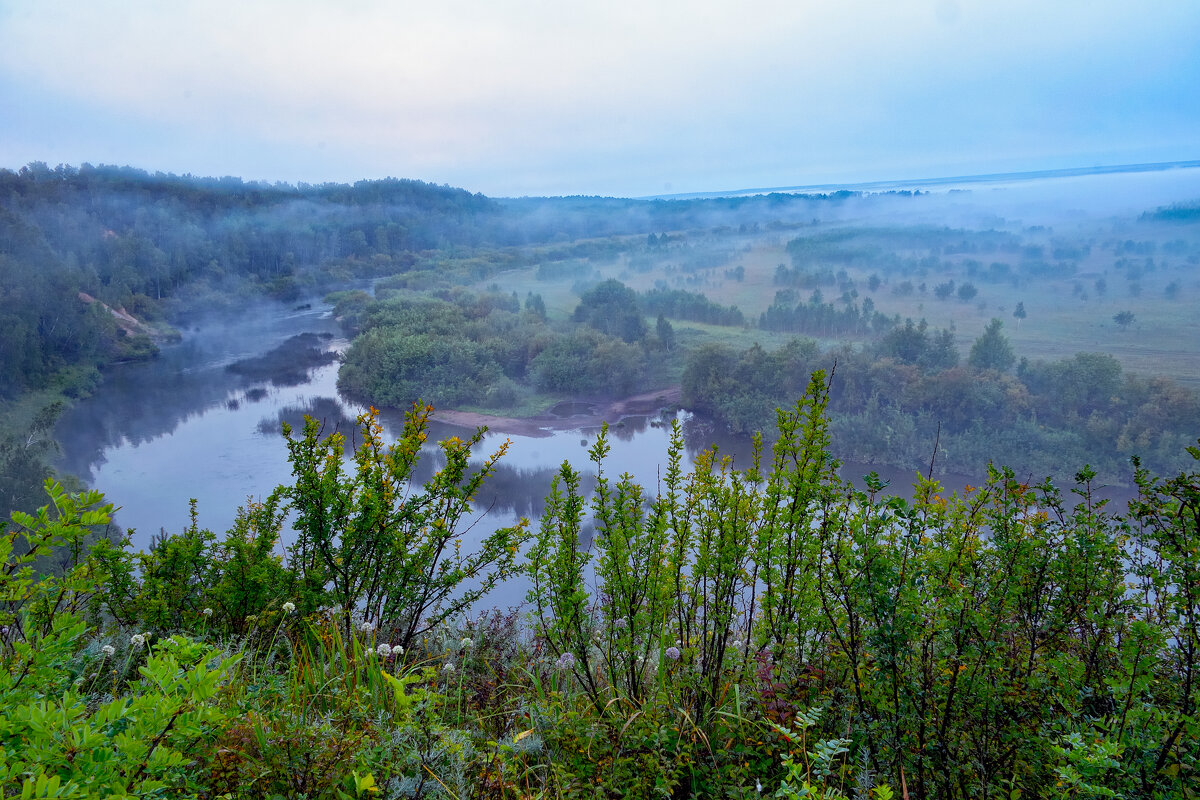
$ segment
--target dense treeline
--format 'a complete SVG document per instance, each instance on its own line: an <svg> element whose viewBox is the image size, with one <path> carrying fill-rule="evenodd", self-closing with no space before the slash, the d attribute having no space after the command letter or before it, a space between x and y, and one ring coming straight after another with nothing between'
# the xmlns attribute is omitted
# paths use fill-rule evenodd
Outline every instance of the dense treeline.
<svg viewBox="0 0 1200 800"><path fill-rule="evenodd" d="M7 796L554 798L636 797L969 800L984 797L1189 799L1200 767L1200 550L1200 475L1194 467L1165 480L1137 467L1137 498L1123 511L1096 499L1094 472L1076 473L1073 504L1054 483L1030 484L1003 468L957 497L919 476L912 501L882 495L876 475L860 491L839 479L828 449L825 375L815 373L798 403L777 412L777 443L739 470L711 449L688 464L677 424L657 490L606 473L607 431L589 450L597 478L590 504L569 462L555 476L536 532L523 520L464 546L472 500L504 454L472 458L483 434L440 442L439 469L416 481L431 408L413 408L397 443L386 443L374 413L361 416L357 450L347 455L342 433L322 438L316 419L285 435L293 479L244 509L222 539L193 522L144 554L104 541L88 549L87 527L105 524L113 510L97 492L71 494L50 483L51 503L36 515L17 515L0 570L0 792ZM529 612L468 613L485 591L520 574L527 583ZM61 573L36 580L30 569L36 558L60 564ZM293 546L275 555L288 525Z"/></svg>
<svg viewBox="0 0 1200 800"><path fill-rule="evenodd" d="M1128 458L1137 456L1157 470L1178 467L1180 455L1200 428L1200 395L1164 377L1148 378L1125 372L1113 356L1083 353L1056 361L1018 361L996 319L973 345L966 364L961 364L950 331L931 332L910 320L863 349L844 347L821 351L812 341L796 340L774 352L758 346L743 350L711 344L688 354L682 385L684 406L718 418L736 431L768 430L773 423L775 409L803 391L807 374L818 367L832 370L829 407L834 451L840 458L918 468L929 466L937 442L936 463L944 469L977 476L989 462L1019 464L1032 475L1060 474L1063 463L1089 463L1109 480L1129 481Z"/></svg>
<svg viewBox="0 0 1200 800"><path fill-rule="evenodd" d="M723 306L710 300L702 294L688 291L656 288L643 293L639 298L639 305L645 315L652 316L661 315L675 319L699 322L712 325L741 326L747 323L744 314L735 306Z"/></svg>
<svg viewBox="0 0 1200 800"><path fill-rule="evenodd" d="M527 295L523 304L515 294L469 292L460 288L421 294L405 291L385 291L383 300L371 301L363 295L341 296L336 310L360 332L345 355L338 382L340 390L382 406L403 407L418 399L436 404L512 408L533 391L554 395L623 396L636 390L653 374L648 352L664 347L657 335L652 335L638 308L636 293L617 281L606 281L585 291L570 321L549 323L540 295Z"/></svg>
<svg viewBox="0 0 1200 800"><path fill-rule="evenodd" d="M844 295L842 308L838 308L831 302L827 302L819 289L813 291L806 303L797 302L794 289L777 290L773 304L760 316L759 327L764 330L780 332L799 333L825 337L854 337L878 335L888 331L897 324L898 320L887 316L876 310L873 300L868 296L859 304L848 294Z"/></svg>
<svg viewBox="0 0 1200 800"><path fill-rule="evenodd" d="M148 173L130 168L31 165L17 172L0 169L0 323L6 331L0 351L0 391L9 395L50 385L64 370L152 352L139 328L124 326L103 306L80 298L81 292L144 323L162 319L173 299L211 305L259 292L287 300L358 275L377 274L405 263L406 253L480 240L497 209L491 201L466 191L401 180L363 181L354 185L294 186L247 183L235 178L209 179Z"/></svg>

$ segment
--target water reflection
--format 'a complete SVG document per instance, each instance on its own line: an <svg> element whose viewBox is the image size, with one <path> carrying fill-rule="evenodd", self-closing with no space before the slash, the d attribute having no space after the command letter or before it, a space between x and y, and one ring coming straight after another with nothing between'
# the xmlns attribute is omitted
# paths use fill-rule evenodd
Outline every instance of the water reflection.
<svg viewBox="0 0 1200 800"><path fill-rule="evenodd" d="M329 348L329 344L334 337L330 332L319 333L305 332L290 337L281 344L262 355L241 359L226 366L226 371L250 381L269 384L276 387L287 387L298 386L308 382L314 369L338 361L338 354Z"/></svg>
<svg viewBox="0 0 1200 800"><path fill-rule="evenodd" d="M217 322L187 334L181 343L163 347L160 357L147 363L117 365L106 371L104 382L95 395L71 407L60 420L55 433L65 449L59 467L95 484L95 468L104 464L114 449L137 447L174 434L182 426L219 407L235 413L245 405L264 401L274 390L287 385L294 370L287 367L272 375L260 369L243 372L239 365L253 364L272 348L309 360L300 383L311 383L320 367L312 362L321 361L327 369L335 355L337 325L322 309L247 315L237 320ZM321 344L321 355L313 355L318 340Z"/></svg>
<svg viewBox="0 0 1200 800"><path fill-rule="evenodd" d="M325 396L313 396L305 399L302 403L292 404L276 410L275 414L264 418L258 423L257 430L261 435L282 435L282 426L285 422L296 432L302 431L307 416L320 422L322 435L329 435L338 431L351 440L358 429L357 416L349 414L347 406L337 399Z"/></svg>

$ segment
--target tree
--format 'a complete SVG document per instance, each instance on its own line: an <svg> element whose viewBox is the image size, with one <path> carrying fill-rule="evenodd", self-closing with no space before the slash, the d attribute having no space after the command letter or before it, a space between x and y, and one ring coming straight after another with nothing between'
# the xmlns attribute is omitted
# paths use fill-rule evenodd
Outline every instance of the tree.
<svg viewBox="0 0 1200 800"><path fill-rule="evenodd" d="M1133 323L1135 317L1134 313L1128 310L1124 310L1114 315L1113 318L1114 322L1123 329L1127 329L1129 325Z"/></svg>
<svg viewBox="0 0 1200 800"><path fill-rule="evenodd" d="M1027 317L1027 313L1024 306L1023 302L1018 302L1016 307L1013 313L1013 317L1017 319L1018 323L1017 324L1018 329L1019 329L1021 321Z"/></svg>
<svg viewBox="0 0 1200 800"><path fill-rule="evenodd" d="M968 282L963 284L958 287L957 294L960 300L964 302L969 302L977 295L978 291L974 284Z"/></svg>
<svg viewBox="0 0 1200 800"><path fill-rule="evenodd" d="M585 292L574 312L574 321L585 324L607 335L619 338L626 342L640 342L645 339L647 327L640 311L636 292L615 279L610 279L599 284Z"/></svg>
<svg viewBox="0 0 1200 800"><path fill-rule="evenodd" d="M952 280L936 285L934 289L935 296L940 300L947 300L955 290L955 282Z"/></svg>
<svg viewBox="0 0 1200 800"><path fill-rule="evenodd" d="M527 296L524 307L526 311L531 313L541 320L545 320L547 316L546 306L543 298L540 293L536 294L529 292Z"/></svg>
<svg viewBox="0 0 1200 800"><path fill-rule="evenodd" d="M669 352L673 350L675 345L675 336L673 327L667 320L664 315L659 313L656 324L656 331L658 338L664 349Z"/></svg>
<svg viewBox="0 0 1200 800"><path fill-rule="evenodd" d="M993 318L983 333L973 345L967 362L973 367L980 370L995 370L1004 372L1011 368L1016 359L1008 339L1001 333L1002 321L997 318Z"/></svg>

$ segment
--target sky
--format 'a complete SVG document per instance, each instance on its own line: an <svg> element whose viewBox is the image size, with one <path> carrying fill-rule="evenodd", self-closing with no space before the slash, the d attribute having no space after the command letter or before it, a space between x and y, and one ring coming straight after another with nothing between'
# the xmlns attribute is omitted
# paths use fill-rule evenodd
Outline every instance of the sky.
<svg viewBox="0 0 1200 800"><path fill-rule="evenodd" d="M1200 3L1193 0L657 0L168 0L0 0L0 167L16 169L30 162L116 164L172 173L306 183L398 177L445 183L494 196L551 195L636 196L1200 159Z"/></svg>

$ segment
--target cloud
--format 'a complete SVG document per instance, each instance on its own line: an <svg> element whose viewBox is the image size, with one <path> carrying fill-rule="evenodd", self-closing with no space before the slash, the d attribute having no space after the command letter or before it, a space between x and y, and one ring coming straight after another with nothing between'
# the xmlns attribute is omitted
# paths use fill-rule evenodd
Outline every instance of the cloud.
<svg viewBox="0 0 1200 800"><path fill-rule="evenodd" d="M0 67L10 80L63 106L124 119L159 138L226 155L232 173L273 147L276 162L332 172L349 170L454 180L485 191L659 191L665 179L680 188L713 189L713 181L800 183L816 173L992 160L1068 156L1073 148L1183 147L1200 111L1199 7L1181 3L967 2L960 0L801 2L525 2L358 2L190 0L159 2L42 0L0 10ZM1145 125L1120 117L1131 107L1148 117ZM285 179L323 179L324 175L280 174Z"/></svg>

